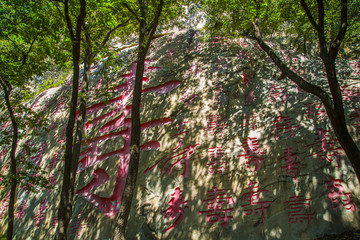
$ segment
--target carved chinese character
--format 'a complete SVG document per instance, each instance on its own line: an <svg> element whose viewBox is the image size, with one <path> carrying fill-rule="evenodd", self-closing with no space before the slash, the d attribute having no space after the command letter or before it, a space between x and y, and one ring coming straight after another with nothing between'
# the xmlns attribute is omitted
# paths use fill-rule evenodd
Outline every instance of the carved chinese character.
<svg viewBox="0 0 360 240"><path fill-rule="evenodd" d="M37 213L34 218L34 225L38 227L38 229L41 225L41 224L45 217L45 213L47 208L47 201L46 197L42 203L41 203L40 207L37 212Z"/></svg>
<svg viewBox="0 0 360 240"><path fill-rule="evenodd" d="M108 101L95 104L85 109L88 116L100 110L104 109L107 104L116 104L116 108L87 122L85 128L91 128L97 124L105 121L114 115L119 114L118 116L107 122L99 128L99 133L103 135L84 140L84 144L87 148L80 154L84 157L79 161L78 172L82 171L87 168L92 166L113 156L119 157L119 166L116 178L114 189L110 197L102 197L92 192L97 188L109 181L109 176L104 169L95 169L93 173L93 179L75 194L83 196L86 200L95 205L96 208L103 212L108 216L113 216L119 211L122 195L124 188L130 154L130 140L131 112L131 106L127 105L132 98L135 81L136 63L134 63L129 74L121 76L127 81L111 89L116 92L121 92L121 96L113 98ZM181 81L169 81L163 84L153 87L144 88L142 91L143 94L153 92L161 95L169 92L180 85ZM122 148L113 151L100 154L101 150L99 144L107 139L122 138L123 142ZM141 124L141 130L172 123L173 119L161 118ZM156 141L150 141L141 146L141 151L150 150L155 150L160 147L160 143ZM156 70L160 70L162 68L149 66L150 60L146 60L145 63L144 73ZM149 82L148 78L144 77L142 81Z"/></svg>
<svg viewBox="0 0 360 240"><path fill-rule="evenodd" d="M325 110L320 102L310 102L312 103L307 103L305 104L306 112L307 113L305 113L308 119L319 120L320 120L324 119L326 115L326 111Z"/></svg>
<svg viewBox="0 0 360 240"><path fill-rule="evenodd" d="M75 222L70 226L69 227L70 233L73 235L77 235L78 238L80 238L83 232L87 227L87 223L86 223L88 219L82 211L80 211L77 217L73 220Z"/></svg>
<svg viewBox="0 0 360 240"><path fill-rule="evenodd" d="M299 156L296 154L292 152L292 148L290 148L287 144L287 148L285 149L284 150L284 156L279 159L284 159L287 165L282 167L282 169L285 169L287 174L291 175L295 181L298 181L297 176L298 176L299 166L300 168Z"/></svg>
<svg viewBox="0 0 360 240"><path fill-rule="evenodd" d="M232 206L234 203L232 196L228 196L225 189L217 189L217 187L213 187L213 189L207 192L208 199L202 201L207 204L207 211L199 211L199 215L203 215L203 214L207 216L207 222L210 223L218 223L222 226L224 227L228 227L228 221L233 219L234 218L230 214L234 209ZM227 205L232 205L230 206Z"/></svg>
<svg viewBox="0 0 360 240"><path fill-rule="evenodd" d="M148 168L144 171L144 174L146 174L158 165L159 163L164 162L161 170L161 174L165 174L165 168L169 163L169 167L168 174L171 174L172 171L175 166L181 166L183 163L183 168L184 170L182 174L184 177L188 177L189 171L189 160L191 155L194 154L196 147L200 145L198 144L194 144L196 145L189 145L186 147L181 148L177 150L175 150L170 154L156 162L155 164Z"/></svg>
<svg viewBox="0 0 360 240"><path fill-rule="evenodd" d="M29 205L28 206L27 199L24 199L21 203L19 207L18 206L17 210L15 214L15 216L19 221L23 221L22 220L25 214L25 212Z"/></svg>
<svg viewBox="0 0 360 240"><path fill-rule="evenodd" d="M269 98L271 103L272 102L279 102L286 103L288 98L289 94L287 94L286 89L285 87L281 87L276 84L272 84L270 87Z"/></svg>
<svg viewBox="0 0 360 240"><path fill-rule="evenodd" d="M246 112L242 118L241 126L244 128L248 128L252 130L256 130L257 128L257 117L255 112Z"/></svg>
<svg viewBox="0 0 360 240"><path fill-rule="evenodd" d="M271 201L260 201L260 197L261 193L264 193L269 194L269 190L259 190L258 191L259 187L255 181L254 183L251 179L248 185L250 187L246 188L250 191L243 195L244 199L247 203L247 204L242 205L242 208L244 208L244 216L249 216L255 214L261 217L260 225L261 224L263 224L265 219L265 210L269 208L269 206L271 203Z"/></svg>
<svg viewBox="0 0 360 240"><path fill-rule="evenodd" d="M318 137L315 142L315 143L305 146L307 148L311 147L315 147L315 152L307 156L311 156L315 155L320 159L318 160L333 162L334 158L336 159L337 164L337 168L341 167L341 165L340 156L343 155L342 151L343 151L341 147L338 144L338 140L336 139L332 139L329 133L331 131L326 131L325 129L319 128L318 131Z"/></svg>
<svg viewBox="0 0 360 240"><path fill-rule="evenodd" d="M38 151L36 155L31 157L30 160L35 166L39 166L41 162L43 154L44 154L45 150L46 146L47 148L47 143L43 143L37 151Z"/></svg>
<svg viewBox="0 0 360 240"><path fill-rule="evenodd" d="M236 156L239 157L244 157L245 159L245 164L248 170L249 169L251 168L251 164L255 164L255 167L254 172L256 172L260 169L261 165L261 162L265 160L261 156L266 154L261 150L261 147L256 138L252 138L248 137L242 141L242 147L245 152L246 153Z"/></svg>
<svg viewBox="0 0 360 240"><path fill-rule="evenodd" d="M8 207L8 205L10 197L10 192L9 192L6 197L5 199L0 202L1 205L0 210L0 222L3 219L7 211Z"/></svg>
<svg viewBox="0 0 360 240"><path fill-rule="evenodd" d="M221 172L222 176L229 162L223 160L224 155L225 155L223 147L215 147L213 148L208 148L209 163L206 165L209 166L209 173L214 174L218 172Z"/></svg>
<svg viewBox="0 0 360 240"><path fill-rule="evenodd" d="M186 104L186 108L188 108L198 96L198 94L193 94L189 88L187 88L183 94L183 95L180 100L181 100L181 102Z"/></svg>
<svg viewBox="0 0 360 240"><path fill-rule="evenodd" d="M330 199L332 208L336 209L340 207L340 200L346 210L353 211L357 210L352 200L351 193L349 192L345 192L345 189L342 184L344 181L340 179L336 179L330 176L330 180L329 181L325 181L326 186L327 184L328 192L328 198Z"/></svg>
<svg viewBox="0 0 360 240"><path fill-rule="evenodd" d="M292 118L291 118L287 116L277 116L275 120L273 120L274 126L274 128L272 132L274 132L274 139L277 140L279 139L280 135L290 133L290 137L294 137L294 129L300 127L299 125L295 126L292 126Z"/></svg>
<svg viewBox="0 0 360 240"><path fill-rule="evenodd" d="M309 224L315 213L310 211L310 208L312 201L311 199L307 199L306 200L304 196L296 196L296 194L295 194L289 199L291 200L284 202L289 205L290 209L288 213L289 221L290 224L300 222L300 223L304 223L305 221Z"/></svg>
<svg viewBox="0 0 360 240"><path fill-rule="evenodd" d="M344 101L354 101L360 103L360 89L356 87L353 87L351 88L347 85L344 85L340 86Z"/></svg>
<svg viewBox="0 0 360 240"><path fill-rule="evenodd" d="M228 124L226 124L226 122L225 118L220 115L216 114L214 115L210 115L208 118L207 123L207 127L202 130L206 131L205 136L208 135L216 135L220 134L220 137L223 137L223 134L225 130L228 126Z"/></svg>
<svg viewBox="0 0 360 240"><path fill-rule="evenodd" d="M183 195L182 197L182 192L178 186L171 195L172 197L170 201L168 203L169 207L161 213L163 214L165 218L170 218L170 220L174 220L176 217L176 220L172 223L170 227L165 230L165 231L169 231L171 230L180 223L183 218L185 214L185 209L189 207L187 206L188 202L189 201L185 201Z"/></svg>

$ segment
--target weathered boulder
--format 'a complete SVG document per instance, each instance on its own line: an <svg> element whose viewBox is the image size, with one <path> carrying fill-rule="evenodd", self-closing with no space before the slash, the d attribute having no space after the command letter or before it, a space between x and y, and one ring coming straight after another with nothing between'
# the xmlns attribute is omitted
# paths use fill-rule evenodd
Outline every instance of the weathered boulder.
<svg viewBox="0 0 360 240"><path fill-rule="evenodd" d="M198 31L165 35L154 41L146 63L142 104L142 154L137 187L127 231L128 239L311 239L327 234L360 228L359 201L359 183L350 164L332 131L324 109L318 99L302 91L287 79L281 78L277 68L255 43L245 39L229 40L218 38L205 42ZM69 239L110 239L113 226L113 217L119 209L129 157L131 101L135 71L136 47L122 48L110 72L103 72L106 60L92 68L91 92L88 99L86 134L79 166L72 218L68 231ZM15 239L50 239L55 233L63 164L62 163L67 107L71 89L69 83L41 94L32 103L33 110L42 112L51 119L48 133L43 131L38 138L24 139L38 149L38 153L28 158L48 171L48 176L55 188L51 190L41 189L35 194L19 188L16 210ZM352 62L338 61L349 128L359 144L360 118L360 92L359 71ZM323 67L318 59L311 59L279 48L278 53L298 72L313 82L324 82ZM7 198L5 188L2 193L3 199L0 204L1 226L5 231ZM7 162L7 149L5 145L2 149L2 161Z"/></svg>

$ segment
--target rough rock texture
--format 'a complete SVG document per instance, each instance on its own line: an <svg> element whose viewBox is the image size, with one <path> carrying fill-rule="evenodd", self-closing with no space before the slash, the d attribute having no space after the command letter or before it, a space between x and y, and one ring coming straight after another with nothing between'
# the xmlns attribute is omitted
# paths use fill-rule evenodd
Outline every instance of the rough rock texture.
<svg viewBox="0 0 360 240"><path fill-rule="evenodd" d="M134 199L127 233L128 239L310 239L360 228L359 184L352 168L332 132L324 109L319 100L300 90L287 79L282 79L278 70L266 55L252 42L244 39L232 40L215 39L205 42L198 31L165 35L154 41L146 64L142 105L142 149L136 198ZM92 68L91 92L88 100L86 134L78 174L72 219L68 231L69 239L110 239L113 226L112 217L119 209L129 154L131 97L135 72L135 46L122 49L110 72L103 72L105 61ZM32 110L43 111L51 120L48 132L41 132L39 137L23 140L39 150L29 159L46 169L55 189L51 190L41 189L35 194L19 188L16 210L15 239L50 239L55 233L60 189L67 103L70 95L71 86L67 84L40 94L32 103ZM342 81L344 100L351 132L359 144L360 118L360 92L359 71L354 62L339 62L339 77ZM279 49L278 51L293 68L314 82L324 81L321 64L318 59L312 59ZM5 232L7 196L5 188L1 194L0 211L1 227ZM2 146L0 156L3 164L7 161L8 147Z"/></svg>

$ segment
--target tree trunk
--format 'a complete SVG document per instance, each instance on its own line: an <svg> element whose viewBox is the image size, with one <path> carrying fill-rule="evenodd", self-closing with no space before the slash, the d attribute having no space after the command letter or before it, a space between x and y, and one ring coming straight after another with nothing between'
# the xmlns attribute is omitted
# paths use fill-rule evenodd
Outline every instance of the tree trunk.
<svg viewBox="0 0 360 240"><path fill-rule="evenodd" d="M72 171L73 167L73 139L76 116L78 98L80 54L81 42L81 33L82 27L86 14L86 0L79 0L80 4L80 12L77 20L76 31L74 32L69 14L68 0L65 0L65 17L72 42L73 77L72 94L70 105L70 111L66 131L66 138L65 161L64 167L63 180L58 213L58 233L55 237L60 240L67 239L67 229L72 213L72 203L74 195L74 184L76 173Z"/></svg>
<svg viewBox="0 0 360 240"><path fill-rule="evenodd" d="M18 138L18 124L17 124L13 109L10 102L10 98L11 86L6 86L6 82L0 79L0 82L4 92L4 97L7 109L11 120L13 131L12 145L10 155L10 167L11 183L10 196L8 206L8 221L7 236L7 240L11 240L13 238L14 216L14 210L16 194L17 182L17 168L16 153Z"/></svg>
<svg viewBox="0 0 360 240"><path fill-rule="evenodd" d="M344 150L357 176L359 183L360 181L360 151L357 145L350 134L348 130L345 117L345 113L343 105L343 100L341 92L340 85L337 78L336 72L335 59L331 59L327 56L322 58L325 66L327 78L329 84L333 102L333 108L326 107L327 114L330 120L331 125L340 144Z"/></svg>
<svg viewBox="0 0 360 240"><path fill-rule="evenodd" d="M130 152L130 157L124 190L122 197L119 211L115 218L114 235L114 240L125 240L125 232L131 207L133 197L137 179L138 170L140 155L140 137L141 131L140 114L141 94L146 54L147 54L147 49L144 45L145 31L145 24L140 28L137 62L135 80L135 84L133 94L132 106L131 111L131 129Z"/></svg>
<svg viewBox="0 0 360 240"><path fill-rule="evenodd" d="M90 61L92 57L89 49L88 48L85 52L84 69L82 83L83 81L83 86L81 90L80 102L79 111L78 117L76 123L75 139L74 143L73 150L72 170L72 174L74 177L73 181L75 178L80 154L81 150L81 146L84 130L86 115L86 99L85 99L88 93L89 80L90 74L90 69L91 65ZM74 182L71 182L72 186L70 186L72 190L72 195L74 195L74 188L75 190Z"/></svg>
<svg viewBox="0 0 360 240"><path fill-rule="evenodd" d="M140 110L142 86L143 75L144 73L145 59L155 32L157 28L159 19L163 8L164 0L160 0L154 17L152 23L148 24L146 23L147 9L145 5L145 2L139 1L141 18L139 20L139 41L136 71L131 113L131 129L130 152L130 157L124 190L119 211L116 215L114 221L113 240L125 240L125 233L136 185L140 155L140 137L141 133L140 116Z"/></svg>
<svg viewBox="0 0 360 240"><path fill-rule="evenodd" d="M73 45L73 82L72 87L73 87L71 100L70 105L70 112L66 129L66 139L65 160L61 196L58 215L58 227L59 233L58 235L59 239L67 239L66 232L72 213L72 203L74 190L70 188L74 184L72 183L75 177L71 170L72 170L73 155L73 137L75 121L77 105L78 97L79 75L80 46L80 42Z"/></svg>

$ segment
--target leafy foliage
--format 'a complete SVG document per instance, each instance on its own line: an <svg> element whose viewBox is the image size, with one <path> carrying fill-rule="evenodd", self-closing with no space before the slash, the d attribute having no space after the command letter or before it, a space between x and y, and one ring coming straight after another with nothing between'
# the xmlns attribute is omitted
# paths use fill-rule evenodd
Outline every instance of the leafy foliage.
<svg viewBox="0 0 360 240"><path fill-rule="evenodd" d="M299 52L308 52L307 48L315 53L317 45L317 35L315 31L308 20L305 12L301 6L300 1L290 0L265 0L261 1L247 0L243 1L229 0L220 1L216 0L204 0L203 5L208 15L208 20L207 29L214 35L233 37L245 36L253 30L253 23L258 17L262 36L266 40L276 41ZM345 47L340 54L344 57L355 57L358 52L358 46L360 30L360 15L358 14L360 10L360 0L351 0L348 4L348 16L349 22L348 33L344 41ZM324 21L327 23L325 27L325 35L328 40L334 39L340 27L339 23L340 15L340 1L333 0L325 1L325 17ZM316 1L306 1L315 19L318 19Z"/></svg>

